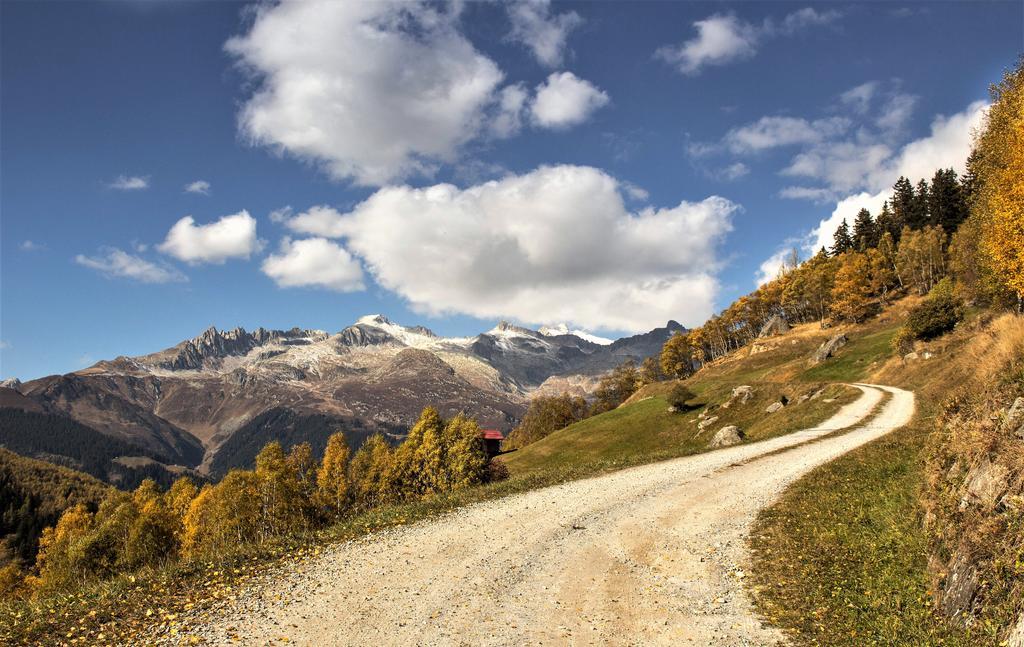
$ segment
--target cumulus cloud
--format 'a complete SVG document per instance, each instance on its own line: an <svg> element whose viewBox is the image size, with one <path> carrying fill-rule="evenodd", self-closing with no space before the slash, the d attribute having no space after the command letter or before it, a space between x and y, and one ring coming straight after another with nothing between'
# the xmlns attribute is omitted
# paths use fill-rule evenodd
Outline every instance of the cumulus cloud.
<svg viewBox="0 0 1024 647"><path fill-rule="evenodd" d="M302 213L283 221L286 227L295 233L334 238L341 236L343 232L342 221L342 216L337 210L325 205L320 205L313 207Z"/></svg>
<svg viewBox="0 0 1024 647"><path fill-rule="evenodd" d="M755 277L755 281L758 286L762 285L779 277L782 270L788 266L791 268L794 261L799 262L798 253L795 246L782 246L760 265ZM789 243L798 243L798 241L786 241Z"/></svg>
<svg viewBox="0 0 1024 647"><path fill-rule="evenodd" d="M151 262L117 248L103 248L97 256L77 255L74 259L77 264L97 271L108 277L115 277L124 278L144 283L159 283L182 282L187 281L187 277L173 267Z"/></svg>
<svg viewBox="0 0 1024 647"><path fill-rule="evenodd" d="M208 181L202 180L197 180L188 184L184 188L184 192L205 195L209 195L211 189L211 185Z"/></svg>
<svg viewBox="0 0 1024 647"><path fill-rule="evenodd" d="M529 49L538 62L549 67L556 67L562 63L567 39L571 31L584 22L579 15L572 11L556 15L551 14L550 0L527 0L518 2L513 2L506 5L512 28L508 38L525 46Z"/></svg>
<svg viewBox="0 0 1024 647"><path fill-rule="evenodd" d="M319 287L341 292L357 291L365 288L362 270L359 263L346 250L336 243L320 237L299 240L283 239L279 253L270 255L263 261L261 269L268 276L280 287Z"/></svg>
<svg viewBox="0 0 1024 647"><path fill-rule="evenodd" d="M556 129L566 128L586 121L593 112L609 103L608 95L589 82L579 78L570 72L551 73L544 83L537 87L536 94L531 106L531 112L534 123L541 127Z"/></svg>
<svg viewBox="0 0 1024 647"><path fill-rule="evenodd" d="M490 131L495 137L504 138L514 135L520 131L522 124L522 115L529 98L529 92L520 84L506 86L500 93L498 101L498 108L490 124Z"/></svg>
<svg viewBox="0 0 1024 647"><path fill-rule="evenodd" d="M509 317L523 322L542 323L556 320L591 329L647 330L683 313L686 323L697 324L711 314L717 285L713 274L718 266L717 245L731 227L730 218L738 206L719 196L657 209L627 210L622 195L630 188L596 168L555 165L462 189L446 183L424 188L384 187L341 217L338 228L348 250L360 257L378 284L406 298L416 310L430 314L463 313L481 317Z"/></svg>
<svg viewBox="0 0 1024 647"><path fill-rule="evenodd" d="M319 163L336 179L350 179L362 185L379 185L413 174L430 174L438 163L453 159L459 147L482 133L486 110L494 107L496 91L505 77L495 62L478 52L458 30L458 3L441 7L429 2L327 2L290 2L260 6L249 32L229 40L224 47L252 72L259 83L239 114L240 129L252 142Z"/></svg>
<svg viewBox="0 0 1024 647"><path fill-rule="evenodd" d="M109 183L108 187L115 190L128 191L143 190L148 188L150 183L150 176L129 176L122 174Z"/></svg>
<svg viewBox="0 0 1024 647"><path fill-rule="evenodd" d="M190 264L210 263L220 264L231 258L249 258L251 254L259 252L263 243L257 238L256 221L245 209L236 214L225 216L214 222L203 225L197 224L192 216L185 216L172 226L163 242L157 247L160 251Z"/></svg>
<svg viewBox="0 0 1024 647"><path fill-rule="evenodd" d="M696 75L706 66L721 65L749 58L755 55L760 44L770 38L792 35L806 28L828 24L838 19L841 14L836 11L821 12L808 7L786 15L780 22L769 18L760 26L743 21L733 14L716 14L694 22L693 26L698 33L695 37L677 46L667 46L657 49L655 56L674 66L683 74Z"/></svg>

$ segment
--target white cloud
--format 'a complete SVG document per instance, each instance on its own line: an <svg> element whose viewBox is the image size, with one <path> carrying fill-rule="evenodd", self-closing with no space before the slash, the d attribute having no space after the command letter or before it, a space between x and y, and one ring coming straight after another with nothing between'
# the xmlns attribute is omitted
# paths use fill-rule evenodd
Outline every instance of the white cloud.
<svg viewBox="0 0 1024 647"><path fill-rule="evenodd" d="M18 247L23 251L28 252L40 251L46 249L45 245L35 242L31 240L24 240Z"/></svg>
<svg viewBox="0 0 1024 647"><path fill-rule="evenodd" d="M359 263L344 248L333 242L320 237L293 241L288 238L283 239L279 253L268 256L262 263L262 271L280 287L318 287L343 292L355 291L364 289L363 274Z"/></svg>
<svg viewBox="0 0 1024 647"><path fill-rule="evenodd" d="M198 226L192 216L185 216L172 226L163 242L157 247L160 251L190 264L209 263L220 264L231 258L249 258L251 254L259 252L263 244L256 236L256 221L245 209L236 214L225 216L215 222Z"/></svg>
<svg viewBox="0 0 1024 647"><path fill-rule="evenodd" d="M748 153L779 147L819 142L842 133L849 129L851 125L850 121L843 117L831 117L811 121L801 118L778 116L766 116L753 123L729 131L724 138L724 142L730 151L737 154Z"/></svg>
<svg viewBox="0 0 1024 647"><path fill-rule="evenodd" d="M787 264L793 252L791 247L782 247L774 253L760 265L755 278L756 285L760 286L779 277L781 271Z"/></svg>
<svg viewBox="0 0 1024 647"><path fill-rule="evenodd" d="M781 171L781 175L804 177L821 180L831 189L837 192L849 192L865 186L866 179L889 160L893 153L892 149L884 143L864 143L857 141L830 141L822 143L796 155L788 167Z"/></svg>
<svg viewBox="0 0 1024 647"><path fill-rule="evenodd" d="M593 112L609 103L609 96L589 82L579 78L570 72L551 73L544 84L537 86L536 95L531 106L531 111L534 122L540 127L556 129L566 128L586 121Z"/></svg>
<svg viewBox="0 0 1024 647"><path fill-rule="evenodd" d="M100 255L94 256L77 255L74 260L78 264L95 270L109 277L116 277L125 278L145 283L158 283L181 282L187 281L187 277L174 268L164 265L159 265L116 248L103 248Z"/></svg>
<svg viewBox="0 0 1024 647"><path fill-rule="evenodd" d="M111 189L126 191L141 190L148 189L150 182L149 176L128 176L123 174L114 179L108 186Z"/></svg>
<svg viewBox="0 0 1024 647"><path fill-rule="evenodd" d="M912 115L917 102L917 97L912 95L897 92L891 95L882 109L881 113L875 122L879 128L887 133L897 133L905 127Z"/></svg>
<svg viewBox="0 0 1024 647"><path fill-rule="evenodd" d="M696 75L706 66L721 65L749 58L755 55L761 42L769 38L792 35L805 28L829 24L841 17L838 11L819 12L811 8L805 8L787 15L779 22L768 19L761 25L755 25L741 20L733 14L715 14L692 24L698 33L695 37L677 46L666 46L657 50L655 56L673 65L683 74Z"/></svg>
<svg viewBox="0 0 1024 647"><path fill-rule="evenodd" d="M249 32L226 42L226 49L256 76L260 83L239 114L240 129L252 142L319 163L336 179L351 179L362 185L379 185L411 174L430 174L439 162L452 161L460 147L483 132L486 112L495 107L496 91L504 76L495 62L478 52L459 31L458 2L440 8L430 2L328 2L261 4Z"/></svg>
<svg viewBox="0 0 1024 647"><path fill-rule="evenodd" d="M520 131L522 124L522 115L529 97L528 91L520 84L506 86L500 93L498 101L498 108L490 124L490 130L493 135L499 138L506 138L514 135Z"/></svg>
<svg viewBox="0 0 1024 647"><path fill-rule="evenodd" d="M567 39L570 32L584 22L576 12L568 12L556 15L551 14L549 0L527 0L508 3L506 7L512 24L512 30L509 37L512 41L520 43L529 48L538 62L549 67L556 67L562 63Z"/></svg>
<svg viewBox="0 0 1024 647"><path fill-rule="evenodd" d="M7 350L12 348L12 347L11 343L5 340L0 340L0 350Z"/></svg>
<svg viewBox="0 0 1024 647"><path fill-rule="evenodd" d="M724 198L711 197L699 202L683 202L672 208L627 210L621 194L629 188L596 168L556 165L462 189L446 183L425 188L383 187L343 217L339 228L349 250L360 257L379 285L408 299L417 311L432 314L457 312L482 317L507 317L530 323L562 321L589 329L646 330L682 314L687 324L698 324L711 314L716 291L717 245L731 227L730 216L738 207Z"/></svg>
<svg viewBox="0 0 1024 647"><path fill-rule="evenodd" d="M870 81L854 87L844 92L840 96L840 103L858 114L865 114L868 110L875 95L878 90L879 85L877 81Z"/></svg>
<svg viewBox="0 0 1024 647"><path fill-rule="evenodd" d="M184 188L184 192L205 195L209 195L211 189L211 185L208 181L202 180L197 180L188 184Z"/></svg>
<svg viewBox="0 0 1024 647"><path fill-rule="evenodd" d="M881 210L882 205L891 195L891 189L886 189L876 193L863 192L848 196L839 201L829 217L820 221L818 225L809 235L804 244L804 249L810 253L815 253L823 247L830 249L834 242L833 238L836 230L844 219L852 227L856 214L863 208L868 209L873 215L877 215Z"/></svg>
<svg viewBox="0 0 1024 647"><path fill-rule="evenodd" d="M296 233L333 238L341 236L343 231L342 216L337 210L325 205L313 206L306 211L284 221L286 227Z"/></svg>

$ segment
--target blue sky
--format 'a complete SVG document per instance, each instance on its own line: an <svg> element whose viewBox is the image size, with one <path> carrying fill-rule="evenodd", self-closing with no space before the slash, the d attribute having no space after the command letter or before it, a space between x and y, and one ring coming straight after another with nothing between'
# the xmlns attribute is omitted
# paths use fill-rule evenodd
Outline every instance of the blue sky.
<svg viewBox="0 0 1024 647"><path fill-rule="evenodd" d="M341 329L365 313L383 312L399 322L425 324L445 335L474 334L505 318L532 325L564 323L611 336L662 325L670 317L693 326L771 273L780 250L793 246L810 249L846 214L879 204L898 173L929 175L938 166L961 165L990 84L1024 49L1022 3L622 3L262 5L222 2L6 2L0 5L2 71L0 86L0 281L0 376L27 378L74 370L104 358L155 351L201 332L206 326Z"/></svg>

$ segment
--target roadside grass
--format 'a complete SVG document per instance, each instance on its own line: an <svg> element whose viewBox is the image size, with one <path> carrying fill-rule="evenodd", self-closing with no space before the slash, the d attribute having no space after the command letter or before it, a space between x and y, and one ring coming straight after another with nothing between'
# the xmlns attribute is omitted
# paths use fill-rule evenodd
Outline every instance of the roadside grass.
<svg viewBox="0 0 1024 647"><path fill-rule="evenodd" d="M852 336L848 344L840 350L834 358L821 363L802 372L799 379L814 382L827 382L832 381L843 382L860 381L881 367L881 363L892 354L891 341L897 332L898 326L891 326L863 336Z"/></svg>
<svg viewBox="0 0 1024 647"><path fill-rule="evenodd" d="M702 390L711 401L699 396L694 403L700 405L687 412L669 413L667 403L662 395L653 395L567 427L523 448L502 456L513 478L528 475L540 478L566 470L582 475L595 474L617 468L699 453L707 450L708 443L716 431L727 425L737 425L747 434L746 442L754 442L812 426L825 420L860 395L860 391L843 385L828 385L811 388L804 385L791 389L778 384L753 382L754 396L745 404L734 403L728 409L718 406L727 399L731 389ZM765 408L786 394L792 404L773 414L765 414ZM703 410L719 418L702 432L697 427L698 416ZM812 393L819 388L824 389L819 397L796 405L798 395Z"/></svg>
<svg viewBox="0 0 1024 647"><path fill-rule="evenodd" d="M939 619L932 609L927 571L927 540L921 521L920 494L925 480L923 448L932 417L920 415L913 423L815 470L790 487L775 505L761 512L749 535L753 564L750 582L757 607L771 624L781 627L797 645L980 645L979 638Z"/></svg>

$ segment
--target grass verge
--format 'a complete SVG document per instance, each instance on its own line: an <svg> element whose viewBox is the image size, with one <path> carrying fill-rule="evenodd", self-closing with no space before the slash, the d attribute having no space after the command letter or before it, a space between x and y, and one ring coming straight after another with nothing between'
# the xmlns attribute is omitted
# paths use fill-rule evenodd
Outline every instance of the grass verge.
<svg viewBox="0 0 1024 647"><path fill-rule="evenodd" d="M797 645L940 645L961 646L985 644L959 628L939 620L932 610L926 566L928 542L920 519L920 494L924 483L923 454L930 418L919 416L915 422L817 469L790 487L776 504L760 513L749 538L753 563L751 583L756 606L770 623L783 629Z"/></svg>

